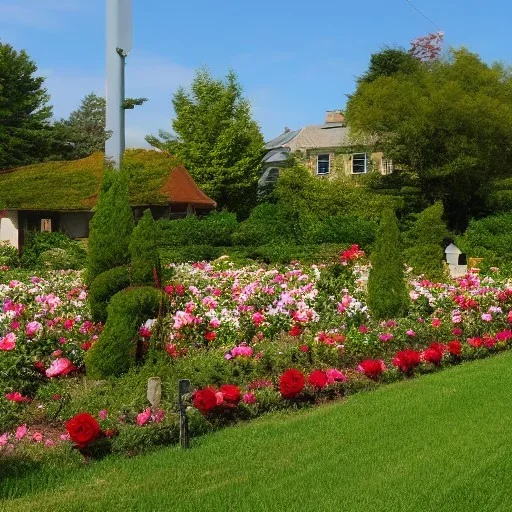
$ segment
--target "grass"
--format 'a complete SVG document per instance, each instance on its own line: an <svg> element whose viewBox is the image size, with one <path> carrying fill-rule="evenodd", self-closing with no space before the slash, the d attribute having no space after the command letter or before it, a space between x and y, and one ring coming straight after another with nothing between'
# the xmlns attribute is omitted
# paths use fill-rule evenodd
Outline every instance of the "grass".
<svg viewBox="0 0 512 512"><path fill-rule="evenodd" d="M510 438L512 419L512 352L470 363L427 376L382 387L376 391L352 396L345 403L328 405L297 413L275 414L197 439L190 451L170 448L132 459L113 457L75 471L41 470L18 479L0 483L12 498L0 504L1 511L195 511L370 511L495 512L512 510L512 445Z"/></svg>

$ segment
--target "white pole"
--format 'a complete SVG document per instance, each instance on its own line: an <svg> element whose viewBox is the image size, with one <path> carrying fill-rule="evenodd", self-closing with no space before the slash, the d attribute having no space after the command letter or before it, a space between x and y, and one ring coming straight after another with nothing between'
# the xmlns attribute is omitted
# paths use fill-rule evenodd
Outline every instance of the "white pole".
<svg viewBox="0 0 512 512"><path fill-rule="evenodd" d="M123 107L125 96L125 58L131 47L130 43L123 44L123 36L131 36L131 26L127 26L127 19L124 15L127 8L131 14L131 0L106 0L106 24L107 28L106 41L106 130L111 133L105 144L105 155L107 159L111 160L117 170L121 167L125 146L125 111ZM128 47L122 49L121 44Z"/></svg>

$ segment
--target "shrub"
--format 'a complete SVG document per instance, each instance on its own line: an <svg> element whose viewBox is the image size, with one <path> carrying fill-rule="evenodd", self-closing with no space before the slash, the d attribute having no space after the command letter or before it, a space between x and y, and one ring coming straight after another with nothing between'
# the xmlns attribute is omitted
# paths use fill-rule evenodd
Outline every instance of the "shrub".
<svg viewBox="0 0 512 512"><path fill-rule="evenodd" d="M404 263L400 247L400 235L395 214L391 209L386 209L383 213L371 259L372 267L370 271L368 282L368 304L371 314L378 319L383 319L402 316L406 310L408 299L408 293L404 273Z"/></svg>
<svg viewBox="0 0 512 512"><path fill-rule="evenodd" d="M115 172L111 170L105 173L96 210L90 224L88 270L87 268L87 283L90 284L96 276L112 268L123 265L129 262L129 251L128 247L130 236L134 227L134 222L128 196L128 176L126 172Z"/></svg>
<svg viewBox="0 0 512 512"><path fill-rule="evenodd" d="M233 235L233 242L235 245L248 246L258 246L267 244L283 238L282 222L279 217L278 205L268 203L262 203L253 209L248 219L239 224L237 231Z"/></svg>
<svg viewBox="0 0 512 512"><path fill-rule="evenodd" d="M110 299L117 293L130 285L130 275L128 267L123 266L121 267L115 267L100 274L93 280L90 286L88 294L88 298L91 311L92 321L99 322L105 323L107 319L107 309Z"/></svg>
<svg viewBox="0 0 512 512"><path fill-rule="evenodd" d="M442 247L438 245L432 244L430 245L419 245L405 250L404 253L407 264L411 266L415 274L420 275L422 274L429 279L433 281L441 281L447 278L443 265L444 252Z"/></svg>
<svg viewBox="0 0 512 512"><path fill-rule="evenodd" d="M31 232L28 236L22 252L21 261L22 266L26 268L36 268L41 265L40 256L46 251L53 249L68 249L72 243L72 240L65 234L61 232Z"/></svg>
<svg viewBox="0 0 512 512"><path fill-rule="evenodd" d="M367 247L374 241L377 228L377 224L373 221L364 219L354 216L337 215L329 217L315 225L308 237L311 243L315 243L319 244L324 243L357 244L362 247Z"/></svg>
<svg viewBox="0 0 512 512"><path fill-rule="evenodd" d="M10 245L8 241L0 241L0 266L4 266L15 267L19 265L19 257L18 250L14 246Z"/></svg>
<svg viewBox="0 0 512 512"><path fill-rule="evenodd" d="M463 236L458 241L465 252L470 256L480 256L478 248L482 248L493 252L503 258L512 260L512 213L505 213L503 214L490 216L479 220L472 220Z"/></svg>
<svg viewBox="0 0 512 512"><path fill-rule="evenodd" d="M421 245L437 245L444 248L444 241L452 235L446 226L446 222L442 218L444 211L442 201L438 201L418 214L417 214L414 222L408 231L404 235L404 241L405 245L411 247Z"/></svg>
<svg viewBox="0 0 512 512"><path fill-rule="evenodd" d="M131 258L131 280L133 285L149 285L154 284L156 279L160 283L161 272L158 245L158 229L156 224L149 209L147 209L132 232L129 247Z"/></svg>
<svg viewBox="0 0 512 512"><path fill-rule="evenodd" d="M229 246L233 244L232 236L238 227L238 223L235 214L226 212L213 212L206 216L201 218L193 215L181 219L169 220L163 220L157 221L161 231L160 242L161 245L171 247L189 245L198 245Z"/></svg>
<svg viewBox="0 0 512 512"><path fill-rule="evenodd" d="M104 328L98 340L87 352L85 359L87 375L92 378L99 379L111 376L118 376L126 372L131 367L135 365L140 353L140 346L138 342L138 330L141 324L148 319L157 317L163 296L158 289L150 287L142 287L138 288L130 288L119 292L113 296L107 308L107 320Z"/></svg>
<svg viewBox="0 0 512 512"><path fill-rule="evenodd" d="M87 253L80 242L71 242L67 248L56 248L45 251L39 256L39 266L49 270L70 270L68 269L78 270L85 267L87 260Z"/></svg>

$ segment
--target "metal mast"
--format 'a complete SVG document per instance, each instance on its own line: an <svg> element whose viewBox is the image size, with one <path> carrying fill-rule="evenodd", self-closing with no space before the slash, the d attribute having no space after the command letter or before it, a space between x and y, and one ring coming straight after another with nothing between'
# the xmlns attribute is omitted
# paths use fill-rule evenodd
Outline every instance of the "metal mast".
<svg viewBox="0 0 512 512"><path fill-rule="evenodd" d="M106 0L106 126L106 130L111 133L105 144L105 157L113 162L115 169L120 169L125 147L125 110L123 104L125 97L125 58L131 50L133 45L132 20L132 0Z"/></svg>

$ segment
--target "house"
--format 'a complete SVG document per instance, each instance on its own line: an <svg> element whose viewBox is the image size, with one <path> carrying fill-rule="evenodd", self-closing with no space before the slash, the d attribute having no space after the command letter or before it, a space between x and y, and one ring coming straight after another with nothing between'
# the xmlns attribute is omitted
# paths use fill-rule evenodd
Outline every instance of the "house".
<svg viewBox="0 0 512 512"><path fill-rule="evenodd" d="M365 174L371 170L376 170L386 175L393 171L392 161L384 158L382 152L372 151L375 141L370 138L356 141L350 137L350 131L345 122L343 111L326 111L325 123L321 125L306 126L298 130L292 131L286 128L284 133L264 145L267 151L264 157L261 177L259 181L259 187L264 187L276 182L279 175L279 171L290 154L299 154L313 174L320 177L333 177L341 175L356 175Z"/></svg>
<svg viewBox="0 0 512 512"><path fill-rule="evenodd" d="M96 204L104 169L104 153L96 153L84 159L67 162L48 162L0 172L0 241L7 241L18 249L22 247L28 233L32 231L62 231L74 238L87 238L89 233L89 222ZM131 205L136 219L140 218L145 209L150 208L155 219L182 217L192 213L204 214L216 208L216 203L201 191L185 168L172 155L163 152L144 150L131 150L126 152L123 165L130 174L129 192Z"/></svg>

